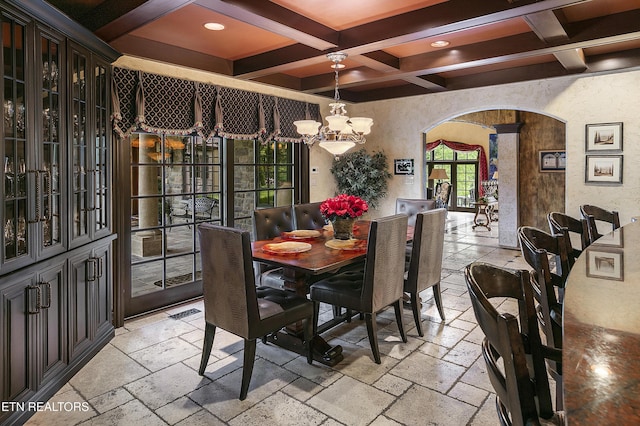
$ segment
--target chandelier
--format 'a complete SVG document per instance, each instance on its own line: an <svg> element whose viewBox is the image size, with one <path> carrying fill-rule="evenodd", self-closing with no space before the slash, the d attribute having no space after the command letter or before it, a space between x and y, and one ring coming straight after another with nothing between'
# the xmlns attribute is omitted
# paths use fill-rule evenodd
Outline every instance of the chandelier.
<svg viewBox="0 0 640 426"><path fill-rule="evenodd" d="M296 127L297 132L303 136L303 141L310 146L318 140L319 146L336 156L340 155L355 146L356 143L362 144L366 142L365 135L369 134L374 120L367 117L348 117L344 103L340 102L338 69L345 67L340 63L347 57L347 53L335 52L326 55L333 63L332 67L335 72L335 81L334 102L329 104L331 115L325 117L328 125L321 127L322 123L312 120L300 120L293 123Z"/></svg>

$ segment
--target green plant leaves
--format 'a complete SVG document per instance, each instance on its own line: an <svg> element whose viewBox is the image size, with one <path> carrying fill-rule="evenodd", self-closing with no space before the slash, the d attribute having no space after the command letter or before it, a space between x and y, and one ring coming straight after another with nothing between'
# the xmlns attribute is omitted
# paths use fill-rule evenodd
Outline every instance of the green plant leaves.
<svg viewBox="0 0 640 426"><path fill-rule="evenodd" d="M331 171L337 182L339 193L344 193L357 196L362 198L373 208L377 207L377 202L387 194L388 180L391 176L388 168L386 155L382 152L375 152L370 155L363 147L362 149L341 155L339 159L335 160L331 168Z"/></svg>

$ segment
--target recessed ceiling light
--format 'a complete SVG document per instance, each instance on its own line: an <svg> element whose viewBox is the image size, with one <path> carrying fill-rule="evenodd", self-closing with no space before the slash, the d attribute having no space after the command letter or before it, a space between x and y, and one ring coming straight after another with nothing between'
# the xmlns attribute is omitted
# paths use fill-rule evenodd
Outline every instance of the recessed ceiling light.
<svg viewBox="0 0 640 426"><path fill-rule="evenodd" d="M449 45L451 43L445 40L439 40L437 41L433 42L432 41L431 46L436 48L445 47Z"/></svg>
<svg viewBox="0 0 640 426"><path fill-rule="evenodd" d="M222 24L218 23L205 23L204 26L206 29L215 31L219 31L224 29L226 27Z"/></svg>

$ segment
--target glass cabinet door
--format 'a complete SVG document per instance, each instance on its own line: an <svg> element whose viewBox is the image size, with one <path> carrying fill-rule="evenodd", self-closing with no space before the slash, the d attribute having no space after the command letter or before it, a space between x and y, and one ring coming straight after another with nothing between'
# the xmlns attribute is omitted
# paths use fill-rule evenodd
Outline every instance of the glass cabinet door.
<svg viewBox="0 0 640 426"><path fill-rule="evenodd" d="M89 178L88 174L90 173L88 143L86 125L87 127L87 57L74 50L70 61L71 87L71 106L72 122L70 140L71 138L72 184L72 218L71 222L72 226L71 239L76 240L82 240L89 237L89 215L90 209Z"/></svg>
<svg viewBox="0 0 640 426"><path fill-rule="evenodd" d="M39 117L43 125L35 127L41 131L35 143L40 143L42 156L37 167L36 183L37 187L36 216L40 224L41 237L37 241L41 245L40 250L48 250L62 247L62 227L63 219L61 175L62 161L61 142L64 136L61 132L61 126L62 82L60 69L62 55L59 41L43 35L40 39L40 46L41 92L39 97L42 103Z"/></svg>
<svg viewBox="0 0 640 426"><path fill-rule="evenodd" d="M109 117L110 81L108 77L108 64L97 63L93 68L94 74L95 99L93 103L95 111L93 140L95 141L94 153L93 196L92 208L94 212L94 221L93 225L94 237L110 233L111 224L110 207L110 187L109 182L111 178L108 174L109 169L109 156L110 148L108 143L109 139Z"/></svg>
<svg viewBox="0 0 640 426"><path fill-rule="evenodd" d="M0 170L4 184L2 191L2 220L3 232L1 237L2 243L2 264L27 262L36 255L30 243L30 223L35 223L36 219L29 210L31 203L28 199L28 176L32 179L36 174L27 166L28 158L33 158L33 153L29 152L25 124L26 114L28 110L26 103L26 84L25 25L2 16L2 33L3 99L3 118L2 123L3 143L2 150L4 167Z"/></svg>

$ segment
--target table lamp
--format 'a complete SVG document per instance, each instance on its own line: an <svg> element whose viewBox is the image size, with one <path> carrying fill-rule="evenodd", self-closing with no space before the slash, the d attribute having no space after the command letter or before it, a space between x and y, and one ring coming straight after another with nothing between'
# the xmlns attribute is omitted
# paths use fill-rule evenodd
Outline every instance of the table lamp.
<svg viewBox="0 0 640 426"><path fill-rule="evenodd" d="M437 195L437 189L441 184L443 179L444 180L449 179L449 178L445 169L441 168L433 168L428 178L428 179L433 180L437 180L437 182L434 186L434 197L436 193Z"/></svg>

